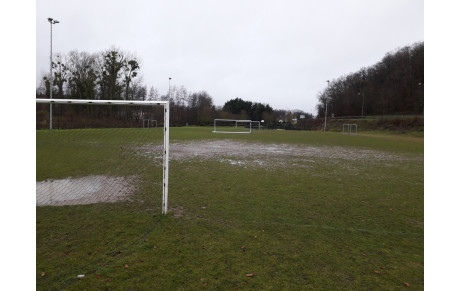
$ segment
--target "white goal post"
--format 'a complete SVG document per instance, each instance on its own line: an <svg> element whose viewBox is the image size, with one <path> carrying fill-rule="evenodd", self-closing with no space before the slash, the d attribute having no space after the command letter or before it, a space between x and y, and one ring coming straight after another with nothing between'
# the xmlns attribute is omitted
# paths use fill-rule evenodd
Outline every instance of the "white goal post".
<svg viewBox="0 0 460 291"><path fill-rule="evenodd" d="M55 104L65 104L88 105L105 105L142 106L163 106L164 116L163 145L162 156L163 154L163 164L162 203L162 213L167 215L168 205L168 198L169 176L169 106L169 101L136 101L114 100L95 100L73 99L36 99L36 103Z"/></svg>
<svg viewBox="0 0 460 291"><path fill-rule="evenodd" d="M348 133L349 134L357 134L357 124L343 124L343 129L342 133L344 134ZM345 127L347 127L347 129L345 132ZM353 128L355 129L353 133Z"/></svg>
<svg viewBox="0 0 460 291"><path fill-rule="evenodd" d="M213 133L251 133L252 131L252 122L254 121L248 120L247 120L225 119L214 119L214 128ZM244 128L244 124L248 125L249 129L245 131L240 131L239 129L239 125L241 128L242 123ZM217 128L220 126L224 126L230 130L223 130L223 128ZM218 127L217 123L218 123L221 122ZM232 128L236 128L233 131Z"/></svg>

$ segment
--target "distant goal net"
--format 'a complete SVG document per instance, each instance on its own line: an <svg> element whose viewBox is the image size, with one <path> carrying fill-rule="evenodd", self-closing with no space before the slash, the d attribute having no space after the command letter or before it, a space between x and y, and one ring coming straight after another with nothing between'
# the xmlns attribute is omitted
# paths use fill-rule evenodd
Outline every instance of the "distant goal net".
<svg viewBox="0 0 460 291"><path fill-rule="evenodd" d="M249 120L224 119L214 119L214 125L213 132L216 133L251 133L252 131L252 125L253 121Z"/></svg>
<svg viewBox="0 0 460 291"><path fill-rule="evenodd" d="M357 134L357 124L343 124L343 128L342 133L345 134Z"/></svg>
<svg viewBox="0 0 460 291"><path fill-rule="evenodd" d="M158 120L152 119L142 119L142 122L143 128L156 128L158 124L157 121Z"/></svg>

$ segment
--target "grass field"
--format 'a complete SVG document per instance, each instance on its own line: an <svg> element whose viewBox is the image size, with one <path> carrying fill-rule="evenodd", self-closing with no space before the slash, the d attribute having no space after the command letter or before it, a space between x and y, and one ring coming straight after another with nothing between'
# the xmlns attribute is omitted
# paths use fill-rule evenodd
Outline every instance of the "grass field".
<svg viewBox="0 0 460 291"><path fill-rule="evenodd" d="M295 131L256 131L251 134L214 134L211 127L170 128L171 145L169 207L168 216L161 215L161 193L153 197L147 197L150 176L140 178L137 196L143 198L125 203L107 203L53 207L37 207L37 273L36 282L38 290L194 290L204 288L219 290L398 290L424 289L424 138L360 133L353 135L334 133ZM37 131L37 180L97 174L140 175L134 167L118 167L120 136L107 130L99 130L92 140L66 145L54 139L58 134L72 136L74 129L51 134L46 131ZM49 163L39 159L42 154L69 146L87 150L91 153L56 157L66 161ZM104 141L97 137L100 132L107 136L112 150L97 150ZM146 163L146 158L137 158L137 164ZM151 176L159 174L159 170L153 167ZM106 161L107 166L95 166Z"/></svg>

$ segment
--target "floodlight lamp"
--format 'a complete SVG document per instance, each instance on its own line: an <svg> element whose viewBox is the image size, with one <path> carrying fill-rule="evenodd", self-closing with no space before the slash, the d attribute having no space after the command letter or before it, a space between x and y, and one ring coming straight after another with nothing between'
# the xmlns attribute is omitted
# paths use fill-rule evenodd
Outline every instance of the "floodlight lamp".
<svg viewBox="0 0 460 291"><path fill-rule="evenodd" d="M53 20L53 18L48 18L48 21L51 23Z"/></svg>
<svg viewBox="0 0 460 291"><path fill-rule="evenodd" d="M53 24L58 23L60 22L58 20L54 20L53 23Z"/></svg>

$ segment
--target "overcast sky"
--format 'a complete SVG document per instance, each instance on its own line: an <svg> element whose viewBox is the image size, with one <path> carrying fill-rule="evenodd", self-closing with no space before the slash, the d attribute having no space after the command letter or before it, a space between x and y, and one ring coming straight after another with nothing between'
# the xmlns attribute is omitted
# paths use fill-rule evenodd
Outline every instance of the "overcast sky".
<svg viewBox="0 0 460 291"><path fill-rule="evenodd" d="M61 22L53 26L53 52L65 54L73 50L84 51L92 53L102 51L114 46L137 55L142 61L141 71L145 85L149 88L154 85L162 95L168 91L168 78L172 77L171 85L184 86L191 92L206 90L213 98L215 105L220 106L229 100L238 97L245 100L269 104L276 109L299 109L311 113L317 103L317 93L325 88L326 82L376 63L389 51L424 40L424 5L422 0L325 0L319 1L299 0L259 1L243 0L177 0L159 1L83 0L75 1L53 0L36 0L36 71L37 85L42 74L49 71L50 25L46 18L51 17Z"/></svg>

